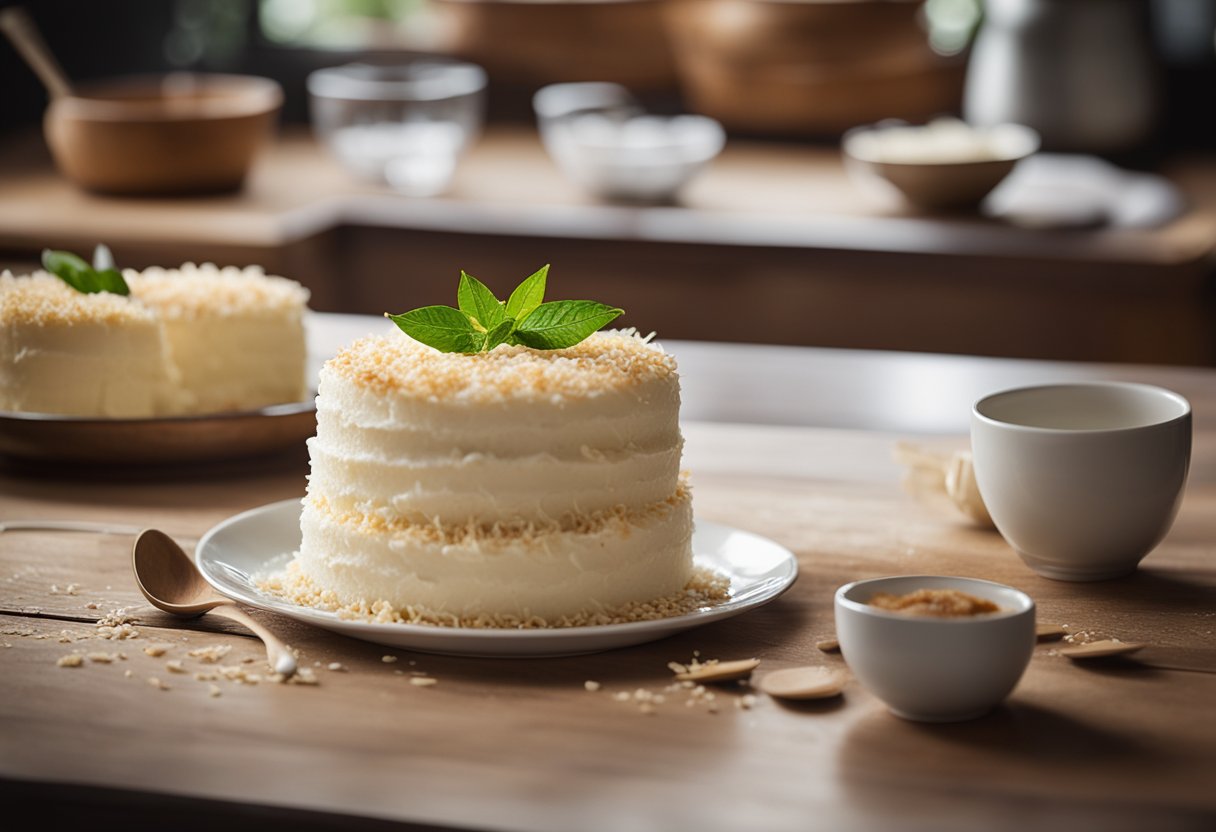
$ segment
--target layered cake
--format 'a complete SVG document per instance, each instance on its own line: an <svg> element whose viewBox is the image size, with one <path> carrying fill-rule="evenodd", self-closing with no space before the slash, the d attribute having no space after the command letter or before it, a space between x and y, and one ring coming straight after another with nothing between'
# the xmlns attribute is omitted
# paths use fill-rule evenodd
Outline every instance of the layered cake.
<svg viewBox="0 0 1216 832"><path fill-rule="evenodd" d="M302 400L307 394L305 334L303 316L309 294L299 283L282 277L266 275L260 268L219 268L212 264L185 264L178 269L150 268L142 272L124 272L133 297L156 313L164 331L168 361L178 371L183 411L193 413L254 409L268 405Z"/></svg>
<svg viewBox="0 0 1216 832"><path fill-rule="evenodd" d="M264 583L266 588L316 606L372 616L378 620L485 626L564 626L615 621L621 616L655 617L723 593L725 585L694 573L691 543L693 524L690 492L680 473L679 381L673 357L631 331L605 331L567 349L541 350L506 345L478 354L441 353L398 333L362 338L327 362L320 373L317 435L310 441L311 473L301 519L302 546L285 573Z"/></svg>
<svg viewBox="0 0 1216 832"><path fill-rule="evenodd" d="M144 417L176 411L179 400L176 369L166 360L165 338L158 318L152 310L126 297L106 292L83 295L53 275L41 273L17 278L7 272L0 275L0 410L111 417Z"/></svg>
<svg viewBox="0 0 1216 832"><path fill-rule="evenodd" d="M0 278L0 410L49 413L83 417L139 418L253 409L272 404L303 400L307 393L305 337L303 319L309 292L292 280L268 276L256 267L240 269L188 264L179 268L124 272L131 295L80 292L46 271L18 278L6 272Z"/></svg>

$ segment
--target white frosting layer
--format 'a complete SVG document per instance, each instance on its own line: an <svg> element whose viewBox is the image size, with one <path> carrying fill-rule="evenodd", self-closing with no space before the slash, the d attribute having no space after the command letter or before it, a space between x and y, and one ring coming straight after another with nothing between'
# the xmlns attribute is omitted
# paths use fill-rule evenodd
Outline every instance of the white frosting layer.
<svg viewBox="0 0 1216 832"><path fill-rule="evenodd" d="M548 531L532 535L458 539L453 542L428 538L415 528L393 530L340 518L306 501L302 517L303 542L297 561L302 572L320 586L334 592L343 603L386 601L398 609L414 607L461 616L537 616L549 620L673 594L686 586L692 570L691 530L692 526L691 501L685 491L682 498L636 517L614 517L594 530Z"/></svg>
<svg viewBox="0 0 1216 832"><path fill-rule="evenodd" d="M173 367L167 363L162 335L154 319L128 319L118 323L91 321L68 325L62 323L45 325L9 323L0 328L0 410L58 414L83 417L144 418L176 412L180 403Z"/></svg>
<svg viewBox="0 0 1216 832"><path fill-rule="evenodd" d="M662 597L683 588L691 576L691 499L680 483L679 385L673 362L658 349L631 335L603 333L571 350L548 354L514 347L479 356L440 355L401 336L357 342L323 367L319 382L317 436L310 441L311 470L298 564L306 576L347 603L386 601L396 607L420 607L461 615L536 615L547 619Z"/></svg>

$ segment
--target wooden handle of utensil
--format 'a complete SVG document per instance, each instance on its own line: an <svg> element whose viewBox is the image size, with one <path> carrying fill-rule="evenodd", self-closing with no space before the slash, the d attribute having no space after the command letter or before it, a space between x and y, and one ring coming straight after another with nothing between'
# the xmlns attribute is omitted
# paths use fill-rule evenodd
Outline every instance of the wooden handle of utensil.
<svg viewBox="0 0 1216 832"><path fill-rule="evenodd" d="M0 31L4 32L17 50L46 87L52 98L60 98L72 95L72 89L65 73L46 45L33 22L26 11L19 7L11 7L0 11Z"/></svg>
<svg viewBox="0 0 1216 832"><path fill-rule="evenodd" d="M269 663L274 671L288 677L295 674L297 666L294 654L289 646L234 604L222 604L212 609L210 614L223 616L244 626L256 634L265 643Z"/></svg>

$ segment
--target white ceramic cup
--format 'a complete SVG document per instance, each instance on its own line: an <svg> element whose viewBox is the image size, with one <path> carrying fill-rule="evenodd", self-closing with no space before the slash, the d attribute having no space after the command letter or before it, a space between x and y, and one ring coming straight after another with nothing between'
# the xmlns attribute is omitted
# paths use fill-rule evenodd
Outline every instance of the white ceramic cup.
<svg viewBox="0 0 1216 832"><path fill-rule="evenodd" d="M1019 388L991 394L979 400L972 409L971 436L974 471L980 493L997 529L1032 569L1048 578L1073 581L1103 580L1128 575L1168 532L1179 507L1189 468L1192 434L1191 408L1184 397L1163 388L1133 383L1101 382Z"/></svg>
<svg viewBox="0 0 1216 832"><path fill-rule="evenodd" d="M843 657L857 680L898 716L915 721L950 722L973 719L985 714L1011 694L1027 667L1035 645L1035 604L1028 595L1011 587L978 579L943 576L896 576L854 582L837 589L834 606L837 635ZM994 602L1002 609L997 613L951 618L927 617L889 611L868 604L878 591L901 595L921 589L953 589Z"/></svg>

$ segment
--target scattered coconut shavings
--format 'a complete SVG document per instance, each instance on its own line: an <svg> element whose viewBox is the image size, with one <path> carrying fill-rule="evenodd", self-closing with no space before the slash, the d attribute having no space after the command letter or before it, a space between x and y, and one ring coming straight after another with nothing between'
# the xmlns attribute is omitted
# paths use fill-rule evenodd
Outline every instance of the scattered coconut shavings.
<svg viewBox="0 0 1216 832"><path fill-rule="evenodd" d="M188 656L199 659L200 662L207 664L215 664L228 655L232 648L230 645L209 645L188 651Z"/></svg>
<svg viewBox="0 0 1216 832"><path fill-rule="evenodd" d="M411 685L422 687L435 685L438 683L438 679L432 677L414 676L409 681Z"/></svg>
<svg viewBox="0 0 1216 832"><path fill-rule="evenodd" d="M283 572L259 581L259 587L269 594L296 604L334 612L346 620L359 620L382 624L396 623L479 629L555 629L659 620L686 614L722 603L730 599L730 584L727 576L698 566L683 590L664 597L644 602L634 602L617 607L585 612L551 621L537 616L528 618L506 615L458 616L413 606L398 610L386 601L345 603L333 592L321 588L293 562Z"/></svg>
<svg viewBox="0 0 1216 832"><path fill-rule="evenodd" d="M598 681L588 680L584 682L584 688L586 691L593 692L600 690L601 685Z"/></svg>
<svg viewBox="0 0 1216 832"><path fill-rule="evenodd" d="M120 608L111 611L98 620L95 626L96 634L99 638L120 640L131 639L139 637L139 631L131 625L138 620L125 608Z"/></svg>
<svg viewBox="0 0 1216 832"><path fill-rule="evenodd" d="M745 664L753 668L760 660L755 659L738 662L720 662L715 659L701 660L700 651L696 651L688 662L670 661L666 668L678 677L659 690L644 688L606 692L614 702L633 704L641 714L652 715L659 712L663 705L680 703L686 709L700 708L710 714L718 714L720 709L720 695L733 702L735 709L750 710L757 704L758 699L755 694L746 691L749 685L745 679L733 678L738 683L723 690L715 691L693 678L686 678L693 673L710 673L716 669L738 664ZM588 681L586 690L597 691L603 687L598 682L593 689ZM708 683L715 681L712 677L703 680Z"/></svg>
<svg viewBox="0 0 1216 832"><path fill-rule="evenodd" d="M78 653L72 653L60 657L57 661L57 666L69 668L73 668L82 666L84 662L84 656Z"/></svg>
<svg viewBox="0 0 1216 832"><path fill-rule="evenodd" d="M150 657L159 657L164 655L168 650L172 649L173 645L161 643L151 644L143 648L143 652Z"/></svg>

